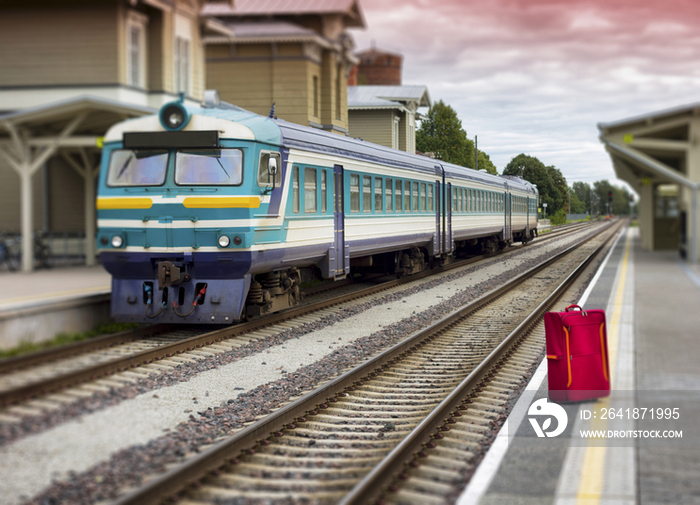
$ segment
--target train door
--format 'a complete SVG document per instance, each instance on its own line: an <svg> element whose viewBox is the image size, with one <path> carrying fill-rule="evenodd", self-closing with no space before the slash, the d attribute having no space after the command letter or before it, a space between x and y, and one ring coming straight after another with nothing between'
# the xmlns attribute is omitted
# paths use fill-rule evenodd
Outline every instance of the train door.
<svg viewBox="0 0 700 505"><path fill-rule="evenodd" d="M334 242L333 251L336 253L331 255L329 259L331 273L334 273L334 278L342 278L349 273L349 252L347 250L344 238L344 170L342 165L334 165L334 183L333 187L334 199Z"/></svg>
<svg viewBox="0 0 700 505"><path fill-rule="evenodd" d="M529 201L530 203L530 198L526 196L526 225L525 238L526 242L529 238L530 236L530 206Z"/></svg>
<svg viewBox="0 0 700 505"><path fill-rule="evenodd" d="M505 197L505 233L504 240L507 242L512 242L512 216L511 201L512 195L506 190Z"/></svg>
<svg viewBox="0 0 700 505"><path fill-rule="evenodd" d="M445 225L445 245L443 249L443 253L449 253L453 251L454 247L454 243L452 229L452 201L453 203L452 187L451 183L446 183L445 187L444 204L444 212L446 224Z"/></svg>
<svg viewBox="0 0 700 505"><path fill-rule="evenodd" d="M435 181L435 187L434 194L435 192L436 228L436 232L433 241L434 256L439 256L442 252L444 239L442 235L442 231L443 227L441 226L442 216L441 207L443 199L441 193L442 185L440 181Z"/></svg>

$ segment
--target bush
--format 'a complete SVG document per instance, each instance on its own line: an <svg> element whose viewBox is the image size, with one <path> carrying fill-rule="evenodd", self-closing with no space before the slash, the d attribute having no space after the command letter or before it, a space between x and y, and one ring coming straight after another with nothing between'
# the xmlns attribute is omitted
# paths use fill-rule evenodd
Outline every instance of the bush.
<svg viewBox="0 0 700 505"><path fill-rule="evenodd" d="M550 221L551 225L561 225L566 223L566 219L567 213L565 209L561 209L553 216L551 216Z"/></svg>

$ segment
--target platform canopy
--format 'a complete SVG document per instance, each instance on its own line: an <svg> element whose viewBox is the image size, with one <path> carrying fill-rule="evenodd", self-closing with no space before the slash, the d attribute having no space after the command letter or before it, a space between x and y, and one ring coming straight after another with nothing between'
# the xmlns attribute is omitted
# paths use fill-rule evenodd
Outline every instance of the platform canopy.
<svg viewBox="0 0 700 505"><path fill-rule="evenodd" d="M115 123L125 119L154 113L155 109L87 95L0 115L0 158L4 158L20 178L21 202L22 271L30 271L33 267L32 233L33 209L31 178L52 156L60 156L84 178L85 209L86 263L93 266L95 262L95 179L99 171L100 149L98 139Z"/></svg>
<svg viewBox="0 0 700 505"><path fill-rule="evenodd" d="M640 194L639 211L642 246L649 250L654 249L654 238L663 223L660 219L663 213L658 201L659 187L671 184L678 186L679 226L684 227L679 231L687 237L686 244L679 244L690 261L698 263L698 252L700 248L700 220L698 204L700 184L700 103L689 105L614 122L598 124L600 138L611 158L617 176L631 185ZM687 216L687 220L680 217Z"/></svg>

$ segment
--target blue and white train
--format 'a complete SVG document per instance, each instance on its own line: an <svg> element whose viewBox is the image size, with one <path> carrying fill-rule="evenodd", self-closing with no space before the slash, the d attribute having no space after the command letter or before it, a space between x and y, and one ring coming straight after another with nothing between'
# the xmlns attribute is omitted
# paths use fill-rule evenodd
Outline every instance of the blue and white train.
<svg viewBox="0 0 700 505"><path fill-rule="evenodd" d="M377 271L407 276L462 254L496 250L514 242L527 242L537 234L537 188L516 176L497 176L276 119L264 117L227 104L194 107L173 101L157 114L121 122L106 133L98 193L98 246L102 263L112 276L112 315L117 321L227 324L295 305L300 299L299 285L309 274L324 279L341 279L358 272Z"/></svg>

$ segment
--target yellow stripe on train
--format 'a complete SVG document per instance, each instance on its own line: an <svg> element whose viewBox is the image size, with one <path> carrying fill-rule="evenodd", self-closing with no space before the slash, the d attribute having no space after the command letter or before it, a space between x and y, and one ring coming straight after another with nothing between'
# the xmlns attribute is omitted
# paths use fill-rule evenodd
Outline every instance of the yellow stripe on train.
<svg viewBox="0 0 700 505"><path fill-rule="evenodd" d="M183 204L186 208L260 208L260 197L242 197L188 197L184 199Z"/></svg>
<svg viewBox="0 0 700 505"><path fill-rule="evenodd" d="M97 198L96 207L99 210L126 209L148 209L152 207L154 201L150 198L144 198Z"/></svg>

